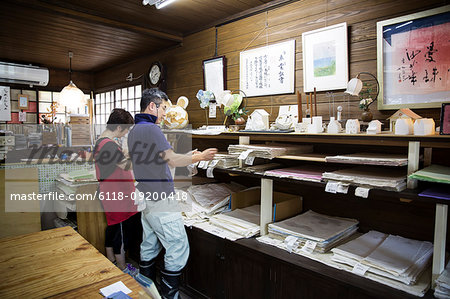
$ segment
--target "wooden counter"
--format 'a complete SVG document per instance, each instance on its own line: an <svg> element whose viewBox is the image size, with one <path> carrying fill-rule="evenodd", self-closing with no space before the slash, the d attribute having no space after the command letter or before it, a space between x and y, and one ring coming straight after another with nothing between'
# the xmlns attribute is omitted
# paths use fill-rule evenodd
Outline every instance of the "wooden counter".
<svg viewBox="0 0 450 299"><path fill-rule="evenodd" d="M121 280L133 292L127 295L133 298L139 298L139 292L144 292L135 280L121 271L89 243L70 227L65 227L14 237L0 239L0 271L2 275L0 282L0 298L41 298L45 297L68 298L103 298L99 293L99 289Z"/></svg>

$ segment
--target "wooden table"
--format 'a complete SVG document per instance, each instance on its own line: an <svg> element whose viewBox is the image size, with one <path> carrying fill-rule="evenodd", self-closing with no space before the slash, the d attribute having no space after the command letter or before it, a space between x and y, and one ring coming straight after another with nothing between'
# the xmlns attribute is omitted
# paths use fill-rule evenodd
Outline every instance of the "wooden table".
<svg viewBox="0 0 450 299"><path fill-rule="evenodd" d="M138 298L144 291L132 277L124 273L115 266L104 256L69 226L15 237L0 239L0 273L2 273L0 281L0 298L42 298L46 297L59 298L102 298L99 289L121 280L133 292L127 295L133 298Z"/></svg>

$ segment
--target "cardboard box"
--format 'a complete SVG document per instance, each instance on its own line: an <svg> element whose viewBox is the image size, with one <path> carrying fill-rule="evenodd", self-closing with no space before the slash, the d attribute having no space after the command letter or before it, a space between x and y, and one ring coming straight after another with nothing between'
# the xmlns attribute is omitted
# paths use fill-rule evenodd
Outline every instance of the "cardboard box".
<svg viewBox="0 0 450 299"><path fill-rule="evenodd" d="M298 195L294 195L280 192L273 192L273 198L272 221L279 221L295 216L302 212L302 197ZM230 206L231 210L248 207L253 205L260 204L261 198L261 187L255 187L239 192L231 194Z"/></svg>

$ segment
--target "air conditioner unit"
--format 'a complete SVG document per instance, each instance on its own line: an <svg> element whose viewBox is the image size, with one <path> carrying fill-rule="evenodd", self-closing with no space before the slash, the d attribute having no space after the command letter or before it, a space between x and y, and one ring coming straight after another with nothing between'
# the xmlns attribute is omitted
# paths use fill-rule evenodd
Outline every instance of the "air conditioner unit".
<svg viewBox="0 0 450 299"><path fill-rule="evenodd" d="M15 63L0 62L0 82L20 84L34 85L41 86L47 86L49 79L49 70L46 68L28 65L15 64Z"/></svg>

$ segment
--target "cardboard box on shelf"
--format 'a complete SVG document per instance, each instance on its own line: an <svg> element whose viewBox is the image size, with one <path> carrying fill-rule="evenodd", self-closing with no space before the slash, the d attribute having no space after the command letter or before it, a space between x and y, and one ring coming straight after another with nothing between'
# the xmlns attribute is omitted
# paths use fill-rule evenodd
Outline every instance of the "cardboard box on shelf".
<svg viewBox="0 0 450 299"><path fill-rule="evenodd" d="M302 197L298 195L294 195L280 192L273 192L273 198L272 221L280 221L294 216L302 212ZM230 206L231 210L248 207L253 205L260 204L261 196L261 189L258 187L244 190L240 192L234 193L231 195Z"/></svg>

